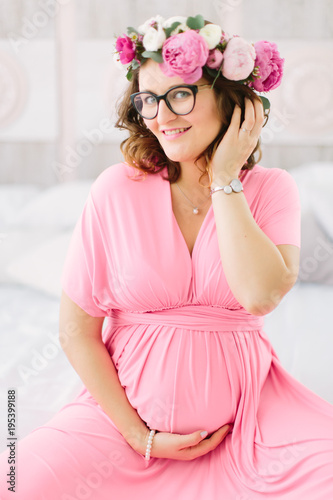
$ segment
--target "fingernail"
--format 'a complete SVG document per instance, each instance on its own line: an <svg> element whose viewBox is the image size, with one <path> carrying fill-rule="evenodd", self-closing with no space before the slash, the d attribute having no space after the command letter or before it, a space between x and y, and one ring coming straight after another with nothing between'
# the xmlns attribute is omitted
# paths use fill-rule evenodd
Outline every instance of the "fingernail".
<svg viewBox="0 0 333 500"><path fill-rule="evenodd" d="M205 438L208 434L208 432L206 431L202 431L200 434L202 438Z"/></svg>

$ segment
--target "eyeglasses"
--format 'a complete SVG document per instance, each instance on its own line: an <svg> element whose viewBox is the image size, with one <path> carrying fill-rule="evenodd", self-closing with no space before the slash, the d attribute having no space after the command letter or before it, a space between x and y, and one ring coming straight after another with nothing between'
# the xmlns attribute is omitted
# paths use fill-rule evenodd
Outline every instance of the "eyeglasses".
<svg viewBox="0 0 333 500"><path fill-rule="evenodd" d="M140 116L145 119L153 119L158 115L159 104L161 100L164 100L169 109L176 115L187 115L192 111L195 105L196 95L198 91L205 87L211 87L210 83L201 85L181 85L170 88L165 94L159 96L149 91L135 93L130 96L132 104Z"/></svg>

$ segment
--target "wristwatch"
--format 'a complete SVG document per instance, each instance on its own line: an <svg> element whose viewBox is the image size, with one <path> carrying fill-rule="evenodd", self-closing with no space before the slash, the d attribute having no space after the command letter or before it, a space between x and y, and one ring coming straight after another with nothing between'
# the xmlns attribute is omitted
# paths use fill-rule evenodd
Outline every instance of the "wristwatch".
<svg viewBox="0 0 333 500"><path fill-rule="evenodd" d="M238 179L233 179L230 183L229 185L223 186L217 186L211 189L210 192L211 197L213 193L217 191L222 190L227 194L229 194L233 192L239 193L239 192L243 191L243 186L240 180Z"/></svg>

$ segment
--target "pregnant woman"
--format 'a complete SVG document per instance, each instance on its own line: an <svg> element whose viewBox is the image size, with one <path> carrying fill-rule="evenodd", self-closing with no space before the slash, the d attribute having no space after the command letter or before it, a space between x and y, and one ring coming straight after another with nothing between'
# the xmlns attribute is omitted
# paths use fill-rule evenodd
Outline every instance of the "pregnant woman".
<svg viewBox="0 0 333 500"><path fill-rule="evenodd" d="M276 307L297 280L300 240L300 207L296 183L284 169L262 167L256 158L261 130L268 118L269 102L257 94L277 88L282 78L283 62L275 44L263 40L253 45L240 37L227 35L219 26L205 22L201 16L163 20L159 15L117 39L115 57L126 68L129 85L120 105L117 126L129 132L122 146L125 162L111 166L96 179L73 234L62 277L63 291L60 308L60 341L67 356L84 383L81 393L44 425L22 440L18 447L18 485L13 495L2 481L0 498L26 500L120 499L201 500L331 500L333 496L333 407L291 377L282 367L263 329L264 316ZM7 470L7 456L1 455L1 473Z"/></svg>

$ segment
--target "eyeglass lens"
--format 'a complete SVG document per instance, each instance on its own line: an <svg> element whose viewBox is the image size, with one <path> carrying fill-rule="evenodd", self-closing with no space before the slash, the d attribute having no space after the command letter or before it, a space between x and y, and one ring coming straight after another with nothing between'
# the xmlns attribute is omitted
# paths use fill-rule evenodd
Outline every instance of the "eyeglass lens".
<svg viewBox="0 0 333 500"><path fill-rule="evenodd" d="M191 89L184 87L178 87L175 89L170 89L165 98L167 101L171 109L175 114L182 115L190 113L194 106L194 95ZM158 101L154 94L147 92L141 92L134 97L134 104L137 111L143 118L150 119L154 118L157 114L158 110Z"/></svg>

